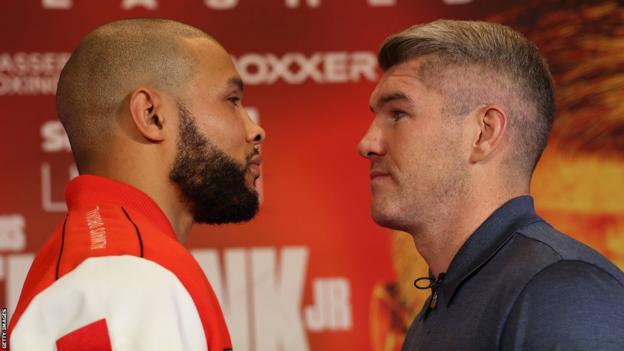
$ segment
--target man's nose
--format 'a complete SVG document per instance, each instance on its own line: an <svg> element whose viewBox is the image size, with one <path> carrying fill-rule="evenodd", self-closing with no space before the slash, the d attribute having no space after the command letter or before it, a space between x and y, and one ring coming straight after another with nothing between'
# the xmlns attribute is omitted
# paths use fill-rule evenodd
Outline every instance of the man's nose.
<svg viewBox="0 0 624 351"><path fill-rule="evenodd" d="M357 150L360 155L365 158L370 158L373 156L383 156L385 153L385 145L384 145L382 132L375 121L373 121L365 134L360 141L357 147Z"/></svg>
<svg viewBox="0 0 624 351"><path fill-rule="evenodd" d="M256 144L262 143L266 137L266 134L264 129L246 113L246 118L247 138L248 142L252 142Z"/></svg>

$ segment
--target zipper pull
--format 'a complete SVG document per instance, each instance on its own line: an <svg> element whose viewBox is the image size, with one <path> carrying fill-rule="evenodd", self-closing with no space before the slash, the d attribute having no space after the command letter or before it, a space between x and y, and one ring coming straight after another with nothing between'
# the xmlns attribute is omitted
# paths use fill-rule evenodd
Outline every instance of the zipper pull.
<svg viewBox="0 0 624 351"><path fill-rule="evenodd" d="M438 297L437 291L434 291L432 297L431 302L430 300L429 308L433 310L434 309L435 309L437 305L437 301Z"/></svg>
<svg viewBox="0 0 624 351"><path fill-rule="evenodd" d="M432 297L429 304L429 309L433 310L437 307L438 299L438 290L445 276L445 273L440 273L437 278L435 282L433 282L431 286L432 292Z"/></svg>

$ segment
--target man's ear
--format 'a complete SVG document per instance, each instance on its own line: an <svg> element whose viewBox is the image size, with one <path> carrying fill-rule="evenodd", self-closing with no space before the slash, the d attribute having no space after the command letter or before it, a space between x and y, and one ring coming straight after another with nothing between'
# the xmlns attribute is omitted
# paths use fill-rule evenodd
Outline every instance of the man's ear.
<svg viewBox="0 0 624 351"><path fill-rule="evenodd" d="M161 113L163 100L155 91L147 88L139 88L132 93L130 97L129 105L131 117L134 124L141 135L152 142L160 142L164 140L165 136L163 128L165 121Z"/></svg>
<svg viewBox="0 0 624 351"><path fill-rule="evenodd" d="M486 160L491 157L500 146L502 140L506 132L508 120L507 115L503 109L495 105L489 105L478 109L475 116L478 127L473 139L472 148L469 162L476 163Z"/></svg>

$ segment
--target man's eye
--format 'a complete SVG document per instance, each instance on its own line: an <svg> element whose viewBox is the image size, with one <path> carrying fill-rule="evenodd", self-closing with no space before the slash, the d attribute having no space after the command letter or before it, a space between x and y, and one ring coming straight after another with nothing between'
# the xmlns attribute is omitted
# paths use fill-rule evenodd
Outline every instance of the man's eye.
<svg viewBox="0 0 624 351"><path fill-rule="evenodd" d="M397 121L406 116L408 115L403 111L401 110L391 110L390 113L390 117L395 121Z"/></svg>
<svg viewBox="0 0 624 351"><path fill-rule="evenodd" d="M238 105L240 103L241 99L240 97L236 96L231 96L230 98L229 96L227 100L231 102L235 105Z"/></svg>

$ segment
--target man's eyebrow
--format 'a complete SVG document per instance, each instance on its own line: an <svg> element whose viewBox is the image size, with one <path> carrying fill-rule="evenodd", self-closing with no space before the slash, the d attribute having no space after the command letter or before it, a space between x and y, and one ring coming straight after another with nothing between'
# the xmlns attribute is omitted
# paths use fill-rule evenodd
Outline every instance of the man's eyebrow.
<svg viewBox="0 0 624 351"><path fill-rule="evenodd" d="M411 103L412 99L408 97L408 96L401 92L393 92L395 93L391 93L383 95L376 101L375 106L370 105L370 110L373 112L382 108L386 104L390 102L399 100L402 101L407 101Z"/></svg>
<svg viewBox="0 0 624 351"><path fill-rule="evenodd" d="M229 86L231 86L237 89L241 92L243 92L244 88L244 84L241 78L237 77L231 77L228 82Z"/></svg>

